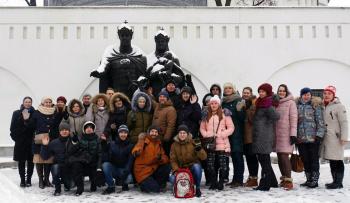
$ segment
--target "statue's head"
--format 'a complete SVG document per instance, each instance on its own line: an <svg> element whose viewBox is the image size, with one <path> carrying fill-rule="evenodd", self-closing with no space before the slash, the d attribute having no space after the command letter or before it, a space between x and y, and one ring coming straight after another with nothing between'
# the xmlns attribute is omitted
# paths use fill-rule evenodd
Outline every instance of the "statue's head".
<svg viewBox="0 0 350 203"><path fill-rule="evenodd" d="M131 45L131 42L133 34L133 29L129 26L127 21L124 22L124 23L118 26L118 36L120 40L120 45L123 46L127 46Z"/></svg>
<svg viewBox="0 0 350 203"><path fill-rule="evenodd" d="M155 39L156 47L157 52L159 52L163 53L169 50L168 45L170 38L166 32L165 32L163 28L161 28L156 34L154 38Z"/></svg>

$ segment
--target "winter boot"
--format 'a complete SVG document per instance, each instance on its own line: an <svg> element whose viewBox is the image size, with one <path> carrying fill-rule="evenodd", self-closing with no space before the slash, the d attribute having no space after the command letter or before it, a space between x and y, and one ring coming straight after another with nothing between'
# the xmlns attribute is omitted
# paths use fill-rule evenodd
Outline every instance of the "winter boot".
<svg viewBox="0 0 350 203"><path fill-rule="evenodd" d="M43 178L44 168L43 164L36 164L36 170L38 175L39 183L39 188L44 189L45 187Z"/></svg>
<svg viewBox="0 0 350 203"><path fill-rule="evenodd" d="M270 185L269 181L270 182L266 175L264 175L260 180L260 181L259 185L255 188L253 189L256 190L265 191L269 191L270 189Z"/></svg>
<svg viewBox="0 0 350 203"><path fill-rule="evenodd" d="M32 162L28 162L27 160L27 167L26 182L26 187L31 187L32 185L31 179L32 179L33 172L34 168L34 164Z"/></svg>
<svg viewBox="0 0 350 203"><path fill-rule="evenodd" d="M307 172L305 172L306 180L307 181L301 184L299 185L303 187L307 187L307 186L311 181L311 173Z"/></svg>
<svg viewBox="0 0 350 203"><path fill-rule="evenodd" d="M258 186L258 177L249 176L246 182L245 184L244 182L244 187L254 187Z"/></svg>
<svg viewBox="0 0 350 203"><path fill-rule="evenodd" d="M313 171L311 175L311 179L309 180L311 180L307 186L310 188L314 188L318 187L318 182L320 173L318 172Z"/></svg>
<svg viewBox="0 0 350 203"><path fill-rule="evenodd" d="M327 188L332 185L335 184L336 178L336 173L333 171L331 171L332 179L333 179L332 183L329 183L325 184L326 188Z"/></svg>
<svg viewBox="0 0 350 203"><path fill-rule="evenodd" d="M53 195L56 196L62 195L61 194L61 185L59 188L58 186L55 190Z"/></svg>
<svg viewBox="0 0 350 203"><path fill-rule="evenodd" d="M285 177L284 179L283 186L280 186L284 188L282 189L288 190L292 190L293 188L293 180L294 179L290 178Z"/></svg>
<svg viewBox="0 0 350 203"><path fill-rule="evenodd" d="M105 195L107 195L115 192L115 187L107 187L103 192L102 194Z"/></svg>
<svg viewBox="0 0 350 203"><path fill-rule="evenodd" d="M222 179L220 179L217 185L217 189L219 190L223 190L224 188L224 178Z"/></svg>
<svg viewBox="0 0 350 203"><path fill-rule="evenodd" d="M129 189L128 184L123 184L122 187L122 191L129 191Z"/></svg>
<svg viewBox="0 0 350 203"><path fill-rule="evenodd" d="M281 176L280 179L279 187L282 187L283 189L285 180L286 177L285 176Z"/></svg>
<svg viewBox="0 0 350 203"><path fill-rule="evenodd" d="M344 172L337 172L339 173L335 173L335 179L334 183L331 184L326 187L328 189L339 189L343 188L343 184L342 184L343 182Z"/></svg>
<svg viewBox="0 0 350 203"><path fill-rule="evenodd" d="M195 192L196 197L201 197L201 193L202 195L200 188L196 188L196 194Z"/></svg>

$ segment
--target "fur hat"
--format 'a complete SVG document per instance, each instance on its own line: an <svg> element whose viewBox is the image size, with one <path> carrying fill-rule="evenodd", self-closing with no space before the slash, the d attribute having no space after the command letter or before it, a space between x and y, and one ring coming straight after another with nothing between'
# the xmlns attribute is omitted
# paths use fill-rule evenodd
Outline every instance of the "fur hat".
<svg viewBox="0 0 350 203"><path fill-rule="evenodd" d="M336 93L336 87L332 86L333 85L329 85L323 89L325 90L323 91L328 91L332 92L335 97Z"/></svg>
<svg viewBox="0 0 350 203"><path fill-rule="evenodd" d="M264 90L267 94L267 96L272 96L273 94L272 90L272 86L268 83L265 83L261 85L258 87L258 93L260 90Z"/></svg>
<svg viewBox="0 0 350 203"><path fill-rule="evenodd" d="M233 85L234 84L230 82L226 82L225 84L224 82L223 89L224 89L228 87L231 87L233 90L235 94L236 91L236 87L237 86Z"/></svg>
<svg viewBox="0 0 350 203"><path fill-rule="evenodd" d="M118 129L118 133L122 132L123 131L127 133L129 133L129 130L127 126L125 125L120 125Z"/></svg>
<svg viewBox="0 0 350 203"><path fill-rule="evenodd" d="M66 98L63 96L59 96L56 100L57 103L60 101L64 102L65 105L67 102Z"/></svg>
<svg viewBox="0 0 350 203"><path fill-rule="evenodd" d="M221 101L219 97L216 95L215 95L210 99L210 103L215 102L217 102L220 106Z"/></svg>
<svg viewBox="0 0 350 203"><path fill-rule="evenodd" d="M41 100L41 104L44 104L45 100L51 100L52 103L53 101L53 99L51 97L47 96L43 97Z"/></svg>
<svg viewBox="0 0 350 203"><path fill-rule="evenodd" d="M67 130L70 131L70 127L68 123L64 122L60 122L62 123L59 125L59 131L63 130Z"/></svg>
<svg viewBox="0 0 350 203"><path fill-rule="evenodd" d="M301 89L300 92L300 96L303 96L304 94L311 93L311 89L307 87L305 87Z"/></svg>

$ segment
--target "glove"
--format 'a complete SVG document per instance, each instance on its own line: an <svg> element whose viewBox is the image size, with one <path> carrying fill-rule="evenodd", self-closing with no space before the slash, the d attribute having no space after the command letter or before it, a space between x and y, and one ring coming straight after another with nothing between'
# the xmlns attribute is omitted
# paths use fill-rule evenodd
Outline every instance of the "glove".
<svg viewBox="0 0 350 203"><path fill-rule="evenodd" d="M203 148L202 147L200 139L197 138L195 139L194 140L195 151L199 151Z"/></svg>
<svg viewBox="0 0 350 203"><path fill-rule="evenodd" d="M30 112L29 114L28 109L24 109L22 112L22 115L24 120L28 120L30 116Z"/></svg>
<svg viewBox="0 0 350 203"><path fill-rule="evenodd" d="M101 169L97 169L96 174L95 183L97 187L101 187L105 185L105 179L103 171Z"/></svg>
<svg viewBox="0 0 350 203"><path fill-rule="evenodd" d="M78 142L79 141L78 136L79 135L75 132L73 132L73 134L72 138L71 138L73 142Z"/></svg>
<svg viewBox="0 0 350 203"><path fill-rule="evenodd" d="M317 144L321 144L322 140L322 138L317 136L315 138L315 143Z"/></svg>
<svg viewBox="0 0 350 203"><path fill-rule="evenodd" d="M297 137L295 136L290 136L290 145L293 145L297 143L298 141Z"/></svg>
<svg viewBox="0 0 350 203"><path fill-rule="evenodd" d="M90 77L100 78L98 77L100 77L100 73L96 70L95 70L90 73Z"/></svg>
<svg viewBox="0 0 350 203"><path fill-rule="evenodd" d="M192 79L190 74L186 74L185 77L185 81L188 83L192 83Z"/></svg>

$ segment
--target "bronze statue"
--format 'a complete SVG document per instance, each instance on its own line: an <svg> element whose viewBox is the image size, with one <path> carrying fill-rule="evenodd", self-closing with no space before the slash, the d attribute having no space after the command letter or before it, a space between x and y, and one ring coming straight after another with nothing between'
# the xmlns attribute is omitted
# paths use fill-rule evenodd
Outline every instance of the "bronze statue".
<svg viewBox="0 0 350 203"><path fill-rule="evenodd" d="M118 27L118 36L120 40L120 46L112 45L107 47L102 57L101 63L99 67L91 72L90 76L96 77L100 79L99 84L99 92L104 93L108 87L112 87L115 91L124 93L131 99L133 94L137 88L135 82L140 76L145 75L146 71L146 67L147 63L143 51L137 47L131 44L132 37L133 35L133 31L126 21Z"/></svg>

